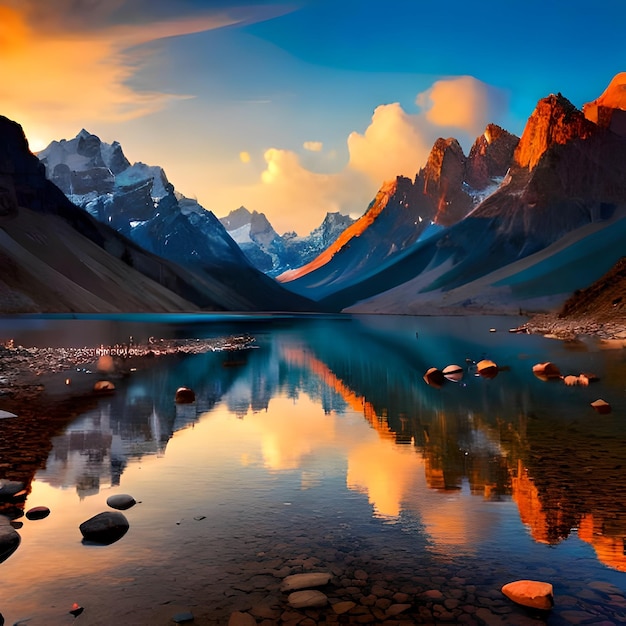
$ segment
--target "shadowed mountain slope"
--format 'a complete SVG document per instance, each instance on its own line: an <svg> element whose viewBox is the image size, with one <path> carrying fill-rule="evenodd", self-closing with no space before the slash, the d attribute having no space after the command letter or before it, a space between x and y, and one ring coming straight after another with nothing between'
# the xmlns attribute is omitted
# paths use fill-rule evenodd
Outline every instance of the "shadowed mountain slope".
<svg viewBox="0 0 626 626"><path fill-rule="evenodd" d="M191 272L177 264L150 253L71 203L57 186L46 179L44 165L29 151L27 142L20 125L0 116L0 257L3 269L0 279L0 310L5 313L170 311L209 310L251 310L253 303L244 295L207 275Z"/></svg>

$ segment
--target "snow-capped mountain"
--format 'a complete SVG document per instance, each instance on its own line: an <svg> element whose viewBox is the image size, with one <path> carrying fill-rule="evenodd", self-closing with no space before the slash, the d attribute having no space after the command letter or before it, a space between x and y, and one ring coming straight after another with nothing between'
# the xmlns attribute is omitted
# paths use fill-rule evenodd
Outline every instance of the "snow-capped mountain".
<svg viewBox="0 0 626 626"><path fill-rule="evenodd" d="M100 221L107 224L150 252L182 265L188 270L221 284L237 295L236 306L227 308L243 310L311 310L311 303L289 292L251 265L216 217L196 202L177 193L161 168L140 163L129 164L119 143L108 144L83 129L71 140L54 141L38 155L45 167L48 178L62 190L70 200Z"/></svg>
<svg viewBox="0 0 626 626"><path fill-rule="evenodd" d="M0 194L0 257L4 268L0 280L0 309L3 313L100 312L176 312L206 310L222 311L244 305L240 295L211 277L202 277L174 263L146 251L107 225L101 223L69 201L59 188L46 179L43 165L29 150L22 128L17 123L0 116L0 175L2 179Z"/></svg>
<svg viewBox="0 0 626 626"><path fill-rule="evenodd" d="M253 265L270 276L276 276L290 269L305 265L333 243L345 229L353 223L354 219L336 212L327 214L321 225L306 236L300 237L294 232L288 232L280 236L274 229L264 214L255 211L251 212L244 207L240 207L219 220Z"/></svg>

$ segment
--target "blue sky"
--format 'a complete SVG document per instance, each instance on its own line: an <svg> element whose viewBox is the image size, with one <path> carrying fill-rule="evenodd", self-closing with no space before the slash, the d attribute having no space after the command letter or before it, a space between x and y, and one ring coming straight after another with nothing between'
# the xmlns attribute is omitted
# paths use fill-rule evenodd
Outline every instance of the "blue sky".
<svg viewBox="0 0 626 626"><path fill-rule="evenodd" d="M328 210L361 215L383 181L399 174L415 176L437 137L457 137L466 151L488 122L494 122L519 135L539 98L559 91L579 107L600 95L616 73L626 70L626 47L622 45L626 10L618 0L591 3L527 0L521 3L389 0L212 1L194 0L0 0L0 70L5 78L2 88L3 114L21 123L35 151L54 139L71 138L83 127L108 142L119 140L130 160L162 166L177 189L220 216L242 205L265 213L279 232L294 229L303 235L319 224Z"/></svg>

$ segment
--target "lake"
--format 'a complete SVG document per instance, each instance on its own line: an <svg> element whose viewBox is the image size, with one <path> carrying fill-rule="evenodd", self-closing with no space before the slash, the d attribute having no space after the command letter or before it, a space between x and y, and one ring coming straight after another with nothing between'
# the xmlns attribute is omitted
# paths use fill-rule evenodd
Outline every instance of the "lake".
<svg viewBox="0 0 626 626"><path fill-rule="evenodd" d="M162 338L205 339L247 334L254 338L253 348L229 353L218 351L144 359L112 378L115 393L96 397L88 391L101 376L85 365L42 378L44 405L26 400L16 418L0 419L0 479L24 481L29 492L25 502L0 510L12 517L22 539L19 548L0 565L0 610L8 624L169 624L193 616L195 624L227 624L234 611L249 613L260 624L402 623L527 624L611 624L626 623L626 350L606 350L596 339L568 343L509 331L520 319L492 317L223 316L149 316L67 319L7 318L0 321L0 341L29 346L73 347L154 342ZM105 546L83 544L79 524L106 509L109 495L131 494L139 503L124 512L131 528L120 540ZM330 572L332 581L321 589L330 601L322 608L292 609L279 585L287 575L309 571ZM543 614L514 604L500 592L502 585L522 578L552 583L556 606ZM532 373L533 364L553 361L564 374L594 373L600 380L584 386L541 380ZM422 379L427 368L461 365L463 379L434 388ZM486 357L500 366L494 378L479 377L475 363ZM175 404L175 392L182 385L195 391L194 404ZM20 515L36 506L50 507L51 515L38 521ZM612 412L599 415L590 404L601 397L610 404ZM75 603L85 610L77 618L68 612Z"/></svg>

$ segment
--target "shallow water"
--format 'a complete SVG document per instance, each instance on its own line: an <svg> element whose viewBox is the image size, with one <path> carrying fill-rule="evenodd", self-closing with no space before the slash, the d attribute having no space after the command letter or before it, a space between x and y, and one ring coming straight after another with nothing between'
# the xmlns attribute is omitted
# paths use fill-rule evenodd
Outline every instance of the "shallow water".
<svg viewBox="0 0 626 626"><path fill-rule="evenodd" d="M22 509L45 505L53 511L45 520L20 519L21 547L1 565L0 608L8 624L30 618L29 625L75 623L68 611L74 602L86 608L75 624L169 624L175 614L191 610L198 624L226 624L233 610L251 611L261 623L363 623L405 619L405 623L619 623L626 618L626 358L623 350L603 350L595 340L573 344L506 332L518 322L509 318L330 318L248 317L203 319L150 316L136 319L4 320L0 325L0 339L28 345L94 345L162 337L210 337L247 332L256 338L256 348L231 356L217 352L145 362L128 376L115 378L116 394L94 400L35 439L32 421L20 429L20 418L0 421L0 478L30 481L30 492ZM332 602L353 600L358 608L338 617L330 607L298 612L289 609L279 581L290 573L331 570L334 580L325 591ZM129 493L141 502L125 512L131 530L110 546L84 546L77 526L105 509L108 495ZM553 583L556 607L548 614L534 614L512 604L498 590L508 581L529 578ZM532 364L550 360L565 373L593 372L601 379L585 388L541 381L532 374ZM425 370L453 363L465 368L463 380L435 390L422 380ZM71 377L74 389L89 387L97 375L81 369L45 382L57 391L59 378ZM473 361L492 358L502 370L491 380L475 375ZM174 390L183 385L193 388L197 399L194 405L175 405ZM611 403L612 413L598 416L589 404L600 397ZM410 605L396 619L385 605L397 593L396 603ZM58 392L47 401L62 402Z"/></svg>

